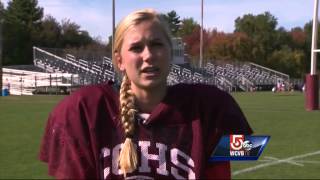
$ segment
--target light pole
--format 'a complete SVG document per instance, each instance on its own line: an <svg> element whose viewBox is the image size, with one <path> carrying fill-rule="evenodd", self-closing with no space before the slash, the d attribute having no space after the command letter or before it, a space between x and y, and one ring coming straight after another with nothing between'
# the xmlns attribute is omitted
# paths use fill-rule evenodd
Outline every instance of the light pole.
<svg viewBox="0 0 320 180"><path fill-rule="evenodd" d="M317 52L320 52L320 49L317 49L317 45L318 25L318 0L314 0L314 7L313 20L312 37L311 58L311 65L310 74L306 75L306 88L305 99L306 97L305 106L306 110L310 111L319 109L319 80L317 72Z"/></svg>
<svg viewBox="0 0 320 180"><path fill-rule="evenodd" d="M3 75L2 64L2 55L3 43L2 28L3 23L3 19L0 18L0 89L1 93L0 91L0 96L2 96L2 90L3 84L2 79Z"/></svg>
<svg viewBox="0 0 320 180"><path fill-rule="evenodd" d="M201 0L201 21L200 36L200 56L199 65L200 69L202 67L203 59L203 0Z"/></svg>
<svg viewBox="0 0 320 180"><path fill-rule="evenodd" d="M114 42L115 28L115 0L112 0L112 55L113 53L114 46Z"/></svg>

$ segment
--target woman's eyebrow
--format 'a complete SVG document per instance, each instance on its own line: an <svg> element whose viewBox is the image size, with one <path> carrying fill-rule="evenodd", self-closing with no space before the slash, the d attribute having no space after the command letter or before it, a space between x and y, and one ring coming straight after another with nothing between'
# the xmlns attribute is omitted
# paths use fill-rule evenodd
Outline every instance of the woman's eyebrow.
<svg viewBox="0 0 320 180"><path fill-rule="evenodd" d="M161 41L161 38L157 37L152 37L152 39L151 37L149 41Z"/></svg>
<svg viewBox="0 0 320 180"><path fill-rule="evenodd" d="M140 39L139 41L135 41L130 43L130 46L134 46L142 44L141 43Z"/></svg>

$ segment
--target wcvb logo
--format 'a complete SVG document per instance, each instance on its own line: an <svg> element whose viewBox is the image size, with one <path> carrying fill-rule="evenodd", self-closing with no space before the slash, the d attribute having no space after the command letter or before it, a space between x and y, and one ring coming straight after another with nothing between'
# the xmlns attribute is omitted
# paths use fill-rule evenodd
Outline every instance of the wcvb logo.
<svg viewBox="0 0 320 180"><path fill-rule="evenodd" d="M248 139L246 142L244 135L230 135L230 156L242 156L249 155L252 148L252 144Z"/></svg>

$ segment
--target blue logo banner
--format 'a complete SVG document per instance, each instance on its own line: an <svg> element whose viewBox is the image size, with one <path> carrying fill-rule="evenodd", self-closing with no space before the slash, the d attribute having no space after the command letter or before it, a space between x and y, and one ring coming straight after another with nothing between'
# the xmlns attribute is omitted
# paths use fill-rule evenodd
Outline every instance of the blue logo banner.
<svg viewBox="0 0 320 180"><path fill-rule="evenodd" d="M232 135L226 135L221 138L217 146L211 156L210 161L226 161L257 160L263 151L268 142L270 138L270 136L255 136L247 135L236 134Z"/></svg>

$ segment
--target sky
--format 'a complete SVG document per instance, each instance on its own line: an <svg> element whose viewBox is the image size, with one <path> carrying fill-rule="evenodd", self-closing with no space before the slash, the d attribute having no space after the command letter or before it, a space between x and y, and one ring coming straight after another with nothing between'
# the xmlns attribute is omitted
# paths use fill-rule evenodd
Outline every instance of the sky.
<svg viewBox="0 0 320 180"><path fill-rule="evenodd" d="M278 19L278 27L281 26L288 30L294 27L303 27L305 23L309 22L313 16L313 0L204 0L204 28L209 29L215 28L219 31L229 32L233 32L235 19L249 13L255 15L268 11ZM43 7L45 16L49 14L56 18L60 23L62 19L67 18L81 26L81 30L87 30L92 37L97 37L106 42L108 36L112 35L112 0L38 0L39 6ZM116 0L115 18L117 23L127 14L135 10L145 8L152 8L162 13L166 13L175 10L181 19L193 17L200 25L201 11L201 0ZM1 0L6 5L9 0Z"/></svg>

